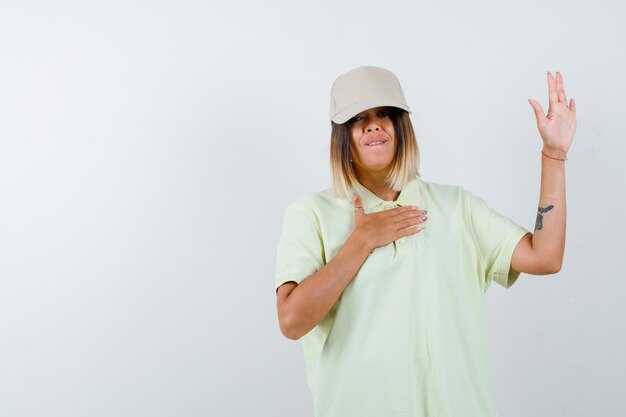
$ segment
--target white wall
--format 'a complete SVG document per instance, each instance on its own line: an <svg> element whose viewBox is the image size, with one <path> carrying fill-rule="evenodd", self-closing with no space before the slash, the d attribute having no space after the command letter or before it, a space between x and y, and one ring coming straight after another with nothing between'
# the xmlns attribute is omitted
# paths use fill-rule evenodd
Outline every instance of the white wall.
<svg viewBox="0 0 626 417"><path fill-rule="evenodd" d="M568 96L577 99L578 131L567 160L568 224L565 264L558 276L522 276L510 291L492 285L485 299L500 415L509 417L620 416L626 412L622 383L626 362L623 254L624 219L626 56L623 2L542 1L292 2L117 1L76 2L0 1L0 417L97 416L313 416L300 343L284 339L278 330L274 290L274 258L285 206L301 195L328 187L329 89L336 76L362 64L388 67L401 78L419 138L424 180L462 185L482 197L496 209L532 231L539 194L541 142L527 97L539 99L547 109L546 70L563 72Z"/></svg>

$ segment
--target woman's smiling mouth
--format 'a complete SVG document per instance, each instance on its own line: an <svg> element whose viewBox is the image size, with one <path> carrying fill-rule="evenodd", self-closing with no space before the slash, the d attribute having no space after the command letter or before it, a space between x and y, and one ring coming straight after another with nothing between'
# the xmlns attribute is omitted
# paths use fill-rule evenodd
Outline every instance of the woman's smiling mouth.
<svg viewBox="0 0 626 417"><path fill-rule="evenodd" d="M370 147L375 146L386 144L387 140L377 140L375 141L371 141L373 142L366 143L366 146Z"/></svg>

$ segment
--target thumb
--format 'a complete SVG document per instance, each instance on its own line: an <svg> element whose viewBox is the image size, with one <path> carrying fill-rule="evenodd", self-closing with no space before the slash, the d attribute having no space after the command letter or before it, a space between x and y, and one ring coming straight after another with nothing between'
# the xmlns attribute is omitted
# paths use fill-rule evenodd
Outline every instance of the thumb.
<svg viewBox="0 0 626 417"><path fill-rule="evenodd" d="M355 216L359 217L364 215L363 203L361 198L358 194L354 193L353 194L353 199L355 212Z"/></svg>
<svg viewBox="0 0 626 417"><path fill-rule="evenodd" d="M531 99L528 99L529 102L533 109L538 123L544 119L545 118L545 114L543 109L540 103L535 100Z"/></svg>

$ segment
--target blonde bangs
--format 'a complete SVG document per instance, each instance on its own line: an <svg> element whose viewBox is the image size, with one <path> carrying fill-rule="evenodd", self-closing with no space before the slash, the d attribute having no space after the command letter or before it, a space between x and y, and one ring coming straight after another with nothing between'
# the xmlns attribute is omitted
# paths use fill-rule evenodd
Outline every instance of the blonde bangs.
<svg viewBox="0 0 626 417"><path fill-rule="evenodd" d="M393 190L400 191L412 180L419 176L419 151L413 127L408 112L399 109L397 116L394 120L394 128L396 133L397 143L396 152L394 162L387 178L387 182Z"/></svg>
<svg viewBox="0 0 626 417"><path fill-rule="evenodd" d="M332 185L332 189L335 196L352 201L352 192L359 192L362 188L354 171L351 161L350 138L349 127L345 124L336 124L332 122L330 158Z"/></svg>

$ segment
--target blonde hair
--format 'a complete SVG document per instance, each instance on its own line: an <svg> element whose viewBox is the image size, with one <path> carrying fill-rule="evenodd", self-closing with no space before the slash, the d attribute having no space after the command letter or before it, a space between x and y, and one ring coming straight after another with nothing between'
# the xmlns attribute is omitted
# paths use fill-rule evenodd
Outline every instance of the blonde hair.
<svg viewBox="0 0 626 417"><path fill-rule="evenodd" d="M419 176L419 149L412 124L407 111L390 106L388 109L392 120L396 138L396 149L393 162L386 181L394 191L400 191L409 182ZM351 120L342 124L337 124L331 121L331 133L330 156L332 187L333 192L337 197L346 198L352 201L352 192L362 193L363 187L359 182L352 164L350 141L350 128Z"/></svg>

